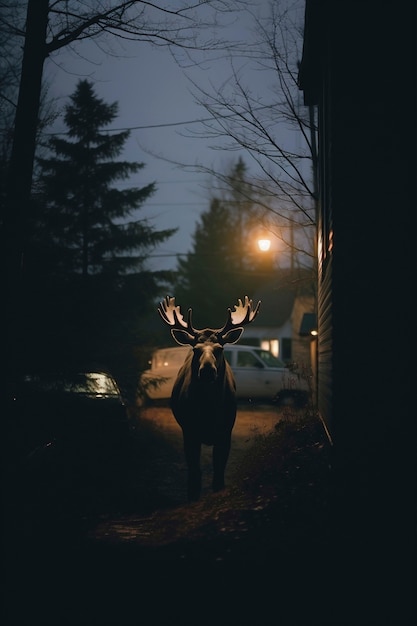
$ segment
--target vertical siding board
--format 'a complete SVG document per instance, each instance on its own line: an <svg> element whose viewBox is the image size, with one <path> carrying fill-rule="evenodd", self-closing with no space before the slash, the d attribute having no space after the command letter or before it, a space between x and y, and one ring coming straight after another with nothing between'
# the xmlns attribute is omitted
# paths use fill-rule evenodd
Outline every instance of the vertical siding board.
<svg viewBox="0 0 417 626"><path fill-rule="evenodd" d="M319 111L319 139L320 143L319 152L319 166L320 208L318 222L318 363L318 409L330 433L332 429L333 401L332 397L333 379L333 308L332 304L333 240L332 199L332 161L331 154L332 150L331 137L331 76L329 67L325 67L323 70Z"/></svg>
<svg viewBox="0 0 417 626"><path fill-rule="evenodd" d="M327 264L326 271L321 278L321 287L319 291L318 308L318 369L320 374L318 381L318 405L319 411L326 424L329 431L331 431L332 425L332 374L333 364L332 360L333 348L333 341L331 285L331 260L329 259Z"/></svg>

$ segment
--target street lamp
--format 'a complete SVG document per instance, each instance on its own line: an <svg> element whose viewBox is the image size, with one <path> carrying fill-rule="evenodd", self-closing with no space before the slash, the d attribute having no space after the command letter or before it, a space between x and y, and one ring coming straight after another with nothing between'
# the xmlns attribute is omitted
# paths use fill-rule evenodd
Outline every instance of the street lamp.
<svg viewBox="0 0 417 626"><path fill-rule="evenodd" d="M259 238L257 242L258 244L259 250L262 252L267 252L270 250L271 246L271 240L266 238Z"/></svg>

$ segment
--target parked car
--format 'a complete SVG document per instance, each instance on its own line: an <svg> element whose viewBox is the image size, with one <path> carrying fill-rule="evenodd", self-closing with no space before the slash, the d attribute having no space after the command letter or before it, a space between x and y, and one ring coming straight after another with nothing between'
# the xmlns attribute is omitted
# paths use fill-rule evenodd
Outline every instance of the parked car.
<svg viewBox="0 0 417 626"><path fill-rule="evenodd" d="M23 501L35 500L42 507L53 503L86 486L92 478L99 478L110 472L122 457L129 438L129 425L127 409L115 379L106 371L75 370L71 371L27 373L19 377L2 408L6 437L3 441L5 477L10 497Z"/></svg>
<svg viewBox="0 0 417 626"><path fill-rule="evenodd" d="M87 443L99 448L105 441L114 442L127 431L127 410L116 382L109 372L101 371L76 371L67 371L26 373L18 379L9 402L8 417L9 435L17 437L15 443L21 441L21 447L30 450L48 440L60 439L75 441L80 448Z"/></svg>
<svg viewBox="0 0 417 626"><path fill-rule="evenodd" d="M306 402L310 388L307 376L289 369L280 359L274 356L271 352L258 347L237 344L226 346L224 350L225 357L231 366L235 377L237 389L237 396L239 400L265 400L273 402L280 402L293 401L300 403ZM187 346L183 347L177 347L157 349L153 354L150 363L150 368L141 373L139 389L142 401L166 400L170 397L177 374L191 348Z"/></svg>

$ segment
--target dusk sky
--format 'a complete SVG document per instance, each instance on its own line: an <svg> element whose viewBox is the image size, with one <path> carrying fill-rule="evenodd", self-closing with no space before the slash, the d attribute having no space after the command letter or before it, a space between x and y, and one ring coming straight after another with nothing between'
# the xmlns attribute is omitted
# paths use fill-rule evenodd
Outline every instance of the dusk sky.
<svg viewBox="0 0 417 626"><path fill-rule="evenodd" d="M119 102L118 118L106 130L131 128L131 135L120 158L144 163L146 167L123 183L128 187L143 186L154 181L158 190L145 204L138 214L139 218L149 218L156 230L179 227L178 233L152 252L151 269L175 268L178 254L191 251L193 234L201 212L208 209L210 200L210 175L185 170L167 161L191 164L199 163L217 170L228 170L241 155L250 170L251 158L245 152L213 149L213 140L183 136L203 128L197 121L208 117L207 110L197 103L191 91L191 84L166 47L156 47L144 42L121 42L112 38L113 56L99 48L94 40L76 44L73 50L65 48L46 60L44 76L50 85L48 94L57 99L58 107L66 105L79 80L85 77L93 82L96 93L107 103ZM219 85L231 75L230 61L222 57L185 71L204 89L211 90L211 85ZM249 84L259 97L265 93L266 100L270 101L272 80L270 72L260 72L254 60L240 58L237 63L242 67L242 81ZM220 35L233 41L253 41L252 24L247 14L242 14ZM65 129L61 116L50 131L60 132ZM268 10L269 1L258 0L254 4L257 9ZM297 4L303 6L303 2L298 0Z"/></svg>

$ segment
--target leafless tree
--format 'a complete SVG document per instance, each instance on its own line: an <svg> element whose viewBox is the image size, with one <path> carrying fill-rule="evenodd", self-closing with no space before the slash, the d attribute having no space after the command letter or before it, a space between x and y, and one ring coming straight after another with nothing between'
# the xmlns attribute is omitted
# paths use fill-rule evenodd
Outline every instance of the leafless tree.
<svg viewBox="0 0 417 626"><path fill-rule="evenodd" d="M101 0L78 2L74 0L10 0L2 3L1 31L3 37L12 36L15 46L20 38L23 51L19 76L20 80L14 120L12 143L6 185L4 212L2 217L0 245L2 253L3 292L6 302L6 324L4 353L6 362L13 359L17 351L16 343L19 314L23 306L23 295L20 291L20 279L23 263L23 242L29 206L41 95L43 67L46 58L65 46L74 46L83 39L94 38L102 47L114 36L124 39L172 47L180 47L186 50L222 49L227 45L212 33L217 32L219 14L232 11L240 5L242 0L209 0L202 1L177 0L163 3L158 1L130 0L121 3L111 0ZM22 14L23 8L27 9L24 20Z"/></svg>
<svg viewBox="0 0 417 626"><path fill-rule="evenodd" d="M262 6L263 12L247 8L246 15L253 25L254 43L243 49L241 45L229 52L230 75L221 84L211 83L204 88L198 74L196 79L191 66L188 73L193 96L205 111L199 126L191 125L183 131L184 136L209 140L213 149L243 152L254 164L250 187L245 187L243 201L247 201L258 208L258 217L264 221L265 228L284 242L294 254L309 255L312 263L315 258L315 234L317 193L317 156L315 111L303 105L301 93L298 86L298 65L301 58L303 13L304 2L297 0L286 0L279 2L271 1L268 7ZM207 174L226 190L230 184L225 168L218 169L199 163L187 164L182 162L181 167ZM266 78L263 87L251 84L255 73ZM184 58L177 55L178 62L184 66Z"/></svg>

